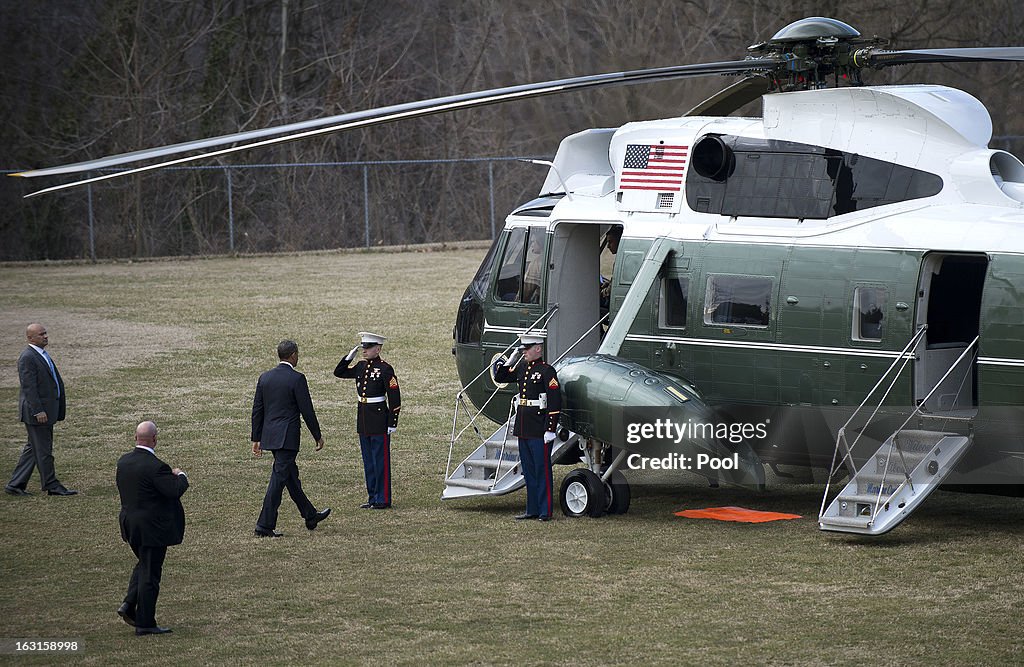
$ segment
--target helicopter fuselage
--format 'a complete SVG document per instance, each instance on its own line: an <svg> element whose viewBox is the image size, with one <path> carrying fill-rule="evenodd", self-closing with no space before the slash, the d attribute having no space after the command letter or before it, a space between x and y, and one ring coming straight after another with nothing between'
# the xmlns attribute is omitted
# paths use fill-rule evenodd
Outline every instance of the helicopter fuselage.
<svg viewBox="0 0 1024 667"><path fill-rule="evenodd" d="M690 117L628 124L615 130L590 130L564 139L538 199L513 211L463 299L455 329L455 353L462 383L468 383L521 333L539 320L548 337L548 359L602 352L601 316L632 318L615 355L648 370L690 384L707 403L740 420L743 409L800 409L848 411L861 403L921 327L927 329L908 364L881 402L894 413L920 405L922 414L967 418L976 444L960 468L982 471L986 482L1020 484L1024 477L1024 442L1019 411L1024 394L1024 165L1011 154L987 148L993 125L983 105L968 94L941 85L828 89L766 95L763 118ZM766 462L828 467L835 448L834 432L808 426L802 438L782 437L763 441L754 450ZM622 231L602 303L601 236ZM654 280L637 285L637 277L654 244L667 247ZM469 398L481 406L496 388L487 374L468 386ZM506 418L507 401L491 401L484 413L499 423ZM574 405L570 397L563 412L593 412L594 405ZM628 442L607 443L629 450Z"/></svg>

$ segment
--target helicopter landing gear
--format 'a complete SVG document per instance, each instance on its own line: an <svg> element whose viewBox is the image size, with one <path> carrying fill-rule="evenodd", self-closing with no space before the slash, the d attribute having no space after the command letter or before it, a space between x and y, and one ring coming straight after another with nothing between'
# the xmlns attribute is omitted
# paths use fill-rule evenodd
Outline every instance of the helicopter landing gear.
<svg viewBox="0 0 1024 667"><path fill-rule="evenodd" d="M610 448L587 441L580 444L587 468L581 468L571 471L564 479L560 487L560 504L563 514L568 517L577 517L586 516L595 518L608 514L623 514L628 511L631 497L629 486L623 474L617 469L627 454L621 450L614 460L599 474L602 469L602 455Z"/></svg>
<svg viewBox="0 0 1024 667"><path fill-rule="evenodd" d="M630 489L629 485L624 476L620 471L614 470L605 485L607 501L606 502L606 514L625 514L629 509L631 497Z"/></svg>
<svg viewBox="0 0 1024 667"><path fill-rule="evenodd" d="M568 517L576 517L587 516L596 518L602 516L605 512L607 502L605 488L599 477L592 471L585 469L577 469L569 473L562 482L560 489L560 504L563 514Z"/></svg>

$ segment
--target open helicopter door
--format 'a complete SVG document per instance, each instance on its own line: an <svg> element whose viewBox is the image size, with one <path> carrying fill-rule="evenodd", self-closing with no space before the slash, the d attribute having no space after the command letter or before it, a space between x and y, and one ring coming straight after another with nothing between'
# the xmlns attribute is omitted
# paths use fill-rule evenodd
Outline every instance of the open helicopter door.
<svg viewBox="0 0 1024 667"><path fill-rule="evenodd" d="M914 401L927 413L958 413L968 417L975 412L977 404L977 352L962 354L979 334L982 295L988 260L985 255L940 253L929 253L923 260L917 295L917 326L928 325L919 351L914 374ZM941 385L925 400L926 396L941 379Z"/></svg>
<svg viewBox="0 0 1024 667"><path fill-rule="evenodd" d="M558 304L558 310L548 324L546 357L552 363L566 352L574 356L595 353L600 343L601 329L597 322L601 316L601 279L602 225L598 223L581 222L557 222L554 227L548 264L547 305Z"/></svg>

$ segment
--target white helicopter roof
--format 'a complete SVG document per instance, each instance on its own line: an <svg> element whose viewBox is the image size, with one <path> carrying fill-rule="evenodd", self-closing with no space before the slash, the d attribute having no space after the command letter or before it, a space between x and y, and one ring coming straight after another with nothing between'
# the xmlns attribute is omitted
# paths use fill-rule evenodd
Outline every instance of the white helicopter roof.
<svg viewBox="0 0 1024 667"><path fill-rule="evenodd" d="M551 220L587 220L624 224L626 236L659 236L760 242L976 250L996 249L1024 253L1024 165L1011 154L986 148L992 136L992 120L981 101L960 90L935 85L836 88L764 95L764 118L688 117L629 123L617 129L587 130L564 139L541 192L570 191L553 209ZM696 212L687 205L685 187L691 147L706 134L738 136L745 139L786 141L867 157L927 172L943 180L936 195L815 219L736 217Z"/></svg>

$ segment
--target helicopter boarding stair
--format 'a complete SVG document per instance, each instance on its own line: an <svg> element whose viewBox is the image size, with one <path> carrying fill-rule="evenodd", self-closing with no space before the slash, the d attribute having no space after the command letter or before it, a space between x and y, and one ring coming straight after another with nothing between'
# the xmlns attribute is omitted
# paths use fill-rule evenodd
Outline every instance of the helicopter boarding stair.
<svg viewBox="0 0 1024 667"><path fill-rule="evenodd" d="M523 488L525 482L520 464L518 437L509 434L515 419L514 402L507 421L484 441L452 471L446 475L442 499L450 499L481 495L503 495ZM551 458L554 462L570 447L577 447L577 436L572 433L566 441L556 438L552 446Z"/></svg>
<svg viewBox="0 0 1024 667"><path fill-rule="evenodd" d="M978 342L977 336L896 431L892 433L859 469L851 453L894 385L922 339L926 327L922 327L882 377L839 432L831 472L819 515L819 526L822 530L870 535L880 535L894 528L915 510L931 492L940 486L969 448L973 441L971 418L947 414L924 414L921 408ZM902 365L893 377L888 387L852 444L848 443L846 433L852 421L894 368L902 360ZM922 426L931 419L967 423L966 435L945 430L911 429L905 428L916 416ZM841 462L847 469L851 478L826 507L830 492L831 481L838 471L836 460L839 456L842 448ZM959 389L972 373L970 364Z"/></svg>
<svg viewBox="0 0 1024 667"><path fill-rule="evenodd" d="M490 437L484 438L475 423L491 400L495 398L501 388L497 386L485 403L477 410L470 409L465 400L465 391L472 384L488 373L490 369L484 369L459 392L456 398L450 446L444 479L445 487L441 496L442 500L485 495L503 495L525 487L525 481L520 463L518 438L510 432L516 416L517 396L512 399L507 419ZM470 428L477 437L479 445L452 470L451 465L455 444ZM551 460L556 462L570 447L578 446L578 437L569 431L560 431L552 445ZM527 332L545 325L558 309L557 303L528 328ZM461 430L457 430L460 412L472 415L468 423ZM518 344L514 342L502 352L506 355ZM603 319L593 326L601 325Z"/></svg>

